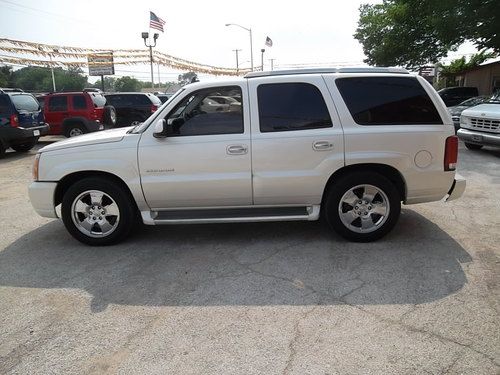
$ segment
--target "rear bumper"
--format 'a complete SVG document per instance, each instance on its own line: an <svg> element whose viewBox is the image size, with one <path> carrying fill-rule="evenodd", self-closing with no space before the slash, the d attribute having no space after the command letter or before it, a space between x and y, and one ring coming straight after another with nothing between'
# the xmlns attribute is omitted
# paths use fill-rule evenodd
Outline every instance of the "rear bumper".
<svg viewBox="0 0 500 375"><path fill-rule="evenodd" d="M455 200L461 197L463 194L465 190L466 186L466 181L463 177L456 173L454 181L448 193L448 197L446 199L447 203L449 201Z"/></svg>
<svg viewBox="0 0 500 375"><path fill-rule="evenodd" d="M43 217L54 218L58 218L55 210L54 199L57 182L42 182L36 181L31 183L28 190L29 194L29 198L33 207L38 214Z"/></svg>
<svg viewBox="0 0 500 375"><path fill-rule="evenodd" d="M463 128L460 128L457 133L458 137L463 141L469 143L481 145L500 146L500 133L490 133L475 131Z"/></svg>
<svg viewBox="0 0 500 375"><path fill-rule="evenodd" d="M21 143L27 139L33 138L49 134L49 124L45 124L40 126L26 128L22 127L3 129L2 133L2 138L6 143L12 144Z"/></svg>
<svg viewBox="0 0 500 375"><path fill-rule="evenodd" d="M102 123L95 121L88 120L85 125L86 125L88 132L92 132L104 130L104 126Z"/></svg>

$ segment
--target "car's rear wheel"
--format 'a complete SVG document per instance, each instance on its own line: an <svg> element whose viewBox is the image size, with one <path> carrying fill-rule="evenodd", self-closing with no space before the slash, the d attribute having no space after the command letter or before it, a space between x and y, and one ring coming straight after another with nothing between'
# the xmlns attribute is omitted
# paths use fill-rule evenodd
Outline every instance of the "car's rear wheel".
<svg viewBox="0 0 500 375"><path fill-rule="evenodd" d="M465 142L464 145L465 143L466 148L470 149L471 150L478 150L482 148L484 146L482 145L474 144Z"/></svg>
<svg viewBox="0 0 500 375"><path fill-rule="evenodd" d="M325 215L328 223L337 233L349 240L357 242L367 242L376 240L387 234L395 225L400 214L401 202L400 194L392 182L380 173L368 172L355 172L344 176L335 181L327 194L324 204Z"/></svg>
<svg viewBox="0 0 500 375"><path fill-rule="evenodd" d="M82 125L78 124L69 124L71 125L67 125L65 135L67 138L74 137L85 134L86 132L85 128Z"/></svg>
<svg viewBox="0 0 500 375"><path fill-rule="evenodd" d="M71 235L81 242L94 246L102 246L114 244L122 240L131 232L135 218L135 209L127 192L113 181L105 178L96 177L81 180L77 182L68 189L63 198L61 211L64 224Z"/></svg>
<svg viewBox="0 0 500 375"><path fill-rule="evenodd" d="M13 145L10 147L17 152L26 152L30 150L36 145L38 141L38 137L35 137L29 141L21 144Z"/></svg>

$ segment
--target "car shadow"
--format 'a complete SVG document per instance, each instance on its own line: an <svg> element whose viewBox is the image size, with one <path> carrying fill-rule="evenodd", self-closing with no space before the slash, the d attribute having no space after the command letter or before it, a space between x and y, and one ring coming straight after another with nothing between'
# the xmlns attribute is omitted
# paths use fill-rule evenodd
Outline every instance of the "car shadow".
<svg viewBox="0 0 500 375"><path fill-rule="evenodd" d="M60 221L53 221L21 237L0 252L0 286L35 288L72 288L86 291L92 295L91 309L95 312L102 311L110 304L154 306L286 305L335 304L346 303L360 305L400 304L418 304L441 299L461 289L467 280L460 264L471 261L470 255L454 240L436 225L414 211L405 209L398 224L391 234L378 242L362 244L346 242L330 232L322 222L255 223L145 227L122 244L109 247L90 247L81 244L71 238Z"/></svg>

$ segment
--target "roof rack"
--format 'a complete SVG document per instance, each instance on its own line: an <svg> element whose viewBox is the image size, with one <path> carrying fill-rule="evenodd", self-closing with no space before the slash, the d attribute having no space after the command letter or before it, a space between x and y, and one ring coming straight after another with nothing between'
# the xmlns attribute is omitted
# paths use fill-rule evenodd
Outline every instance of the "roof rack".
<svg viewBox="0 0 500 375"><path fill-rule="evenodd" d="M301 69L281 70L265 71L251 72L246 74L243 78L252 78L270 76L288 75L303 74L316 74L339 73L387 73L406 74L410 74L407 70L403 68L389 67L360 67L356 68L317 68Z"/></svg>
<svg viewBox="0 0 500 375"><path fill-rule="evenodd" d="M0 88L0 93L17 92L23 93L24 91L22 89L16 88Z"/></svg>

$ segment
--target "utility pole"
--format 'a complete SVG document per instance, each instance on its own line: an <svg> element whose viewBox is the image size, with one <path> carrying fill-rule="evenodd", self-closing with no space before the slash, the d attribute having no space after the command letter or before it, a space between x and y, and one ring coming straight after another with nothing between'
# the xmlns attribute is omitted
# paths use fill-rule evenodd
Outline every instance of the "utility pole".
<svg viewBox="0 0 500 375"><path fill-rule="evenodd" d="M150 53L150 58L151 78L151 88L154 88L153 71L153 61L152 48L156 46L156 42L159 36L158 32L154 34L153 37L154 44L148 44L147 41L149 38L149 33L147 32L142 32L141 35L144 41L145 46L150 48L149 49Z"/></svg>
<svg viewBox="0 0 500 375"><path fill-rule="evenodd" d="M241 52L241 49L234 49L233 51L235 52L236 60L236 67L237 75L239 75L239 63L238 54L240 50Z"/></svg>
<svg viewBox="0 0 500 375"><path fill-rule="evenodd" d="M261 71L264 71L264 55L265 49L261 49Z"/></svg>
<svg viewBox="0 0 500 375"><path fill-rule="evenodd" d="M271 59L269 59L271 68L271 71L275 70L274 69L274 61L275 59L273 58Z"/></svg>

